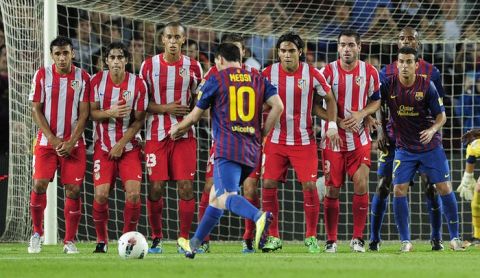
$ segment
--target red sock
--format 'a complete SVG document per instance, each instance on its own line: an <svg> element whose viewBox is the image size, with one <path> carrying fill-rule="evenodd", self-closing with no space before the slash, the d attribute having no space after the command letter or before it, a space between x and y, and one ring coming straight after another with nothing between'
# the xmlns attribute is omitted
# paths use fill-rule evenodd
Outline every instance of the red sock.
<svg viewBox="0 0 480 278"><path fill-rule="evenodd" d="M193 198L190 200L184 200L180 199L179 204L179 210L178 215L179 213L180 227L180 232L179 237L187 238L188 240L190 231L194 216L195 208L195 199Z"/></svg>
<svg viewBox="0 0 480 278"><path fill-rule="evenodd" d="M151 226L152 236L151 234L152 239L159 238L163 238L162 227L162 218L163 204L163 200L162 196L159 200L155 201L147 200L147 206L149 225Z"/></svg>
<svg viewBox="0 0 480 278"><path fill-rule="evenodd" d="M140 200L136 203L131 202L127 200L124 209L124 224L123 233L125 233L131 231L136 231L137 226L140 215L141 204Z"/></svg>
<svg viewBox="0 0 480 278"><path fill-rule="evenodd" d="M339 210L339 199L333 199L326 197L324 199L324 219L326 230L327 236L327 240L331 240L336 241L337 239L338 224Z"/></svg>
<svg viewBox="0 0 480 278"><path fill-rule="evenodd" d="M320 203L318 195L316 188L309 190L303 190L304 202L304 206L306 225L306 237L317 236L317 229L319 214L320 207Z"/></svg>
<svg viewBox="0 0 480 278"><path fill-rule="evenodd" d="M81 198L75 199L71 199L67 197L65 201L64 209L64 213L66 230L65 234L64 243L70 241L74 242L76 234L78 230L80 219L82 215L81 206Z"/></svg>
<svg viewBox="0 0 480 278"><path fill-rule="evenodd" d="M244 240L251 239L253 239L254 238L255 222L251 221L253 220L245 219L245 231L243 237ZM251 204L257 208L259 207L259 202L257 197L253 198L255 199L246 198Z"/></svg>
<svg viewBox="0 0 480 278"><path fill-rule="evenodd" d="M358 195L354 194L353 197L352 207L353 219L353 238L358 238L363 239L363 232L365 228L366 221L368 212L368 204L369 200L368 198L368 194Z"/></svg>
<svg viewBox="0 0 480 278"><path fill-rule="evenodd" d="M272 236L279 238L278 219L279 212L279 208L277 192L277 188L263 188L262 191L262 203L263 211L267 211L272 213L273 215L273 219L270 225L269 230L269 235Z"/></svg>
<svg viewBox="0 0 480 278"><path fill-rule="evenodd" d="M93 206L93 220L94 220L97 237L97 242L102 242L107 243L108 239L107 230L107 225L109 216L108 207L108 200L105 204L101 204L97 203L94 199Z"/></svg>
<svg viewBox="0 0 480 278"><path fill-rule="evenodd" d="M46 202L47 202L45 193L41 194L35 193L37 192L32 191L31 193L30 200L30 207L34 233L38 233L40 236L43 235L43 221L44 211L46 207Z"/></svg>
<svg viewBox="0 0 480 278"><path fill-rule="evenodd" d="M206 209L208 207L209 203L209 197L210 193L204 191L202 194L198 209L198 223L200 223L201 219L202 219ZM205 241L209 241L210 239L209 235L207 235L204 240Z"/></svg>

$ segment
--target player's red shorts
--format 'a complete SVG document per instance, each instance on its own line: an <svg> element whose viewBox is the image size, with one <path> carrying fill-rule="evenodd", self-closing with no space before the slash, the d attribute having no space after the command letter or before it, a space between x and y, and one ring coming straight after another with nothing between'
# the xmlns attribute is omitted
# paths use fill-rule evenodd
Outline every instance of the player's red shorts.
<svg viewBox="0 0 480 278"><path fill-rule="evenodd" d="M345 183L345 179L346 172L351 179L362 163L370 167L371 163L370 155L371 149L371 145L369 144L352 151L335 152L328 149L323 149L323 168L325 176L325 185L329 186L340 187Z"/></svg>
<svg viewBox="0 0 480 278"><path fill-rule="evenodd" d="M160 142L154 141L147 141L145 146L146 164L150 182L151 181L186 180L194 180L196 169L197 158L196 153L196 138L187 138L174 141L169 138L166 138Z"/></svg>
<svg viewBox="0 0 480 278"><path fill-rule="evenodd" d="M101 149L100 145L96 145L95 148L93 158L94 159L93 170L94 186L106 184L114 184L116 177L119 176L123 183L130 180L142 182L142 163L141 147L136 147L130 151L124 152L118 160L109 159L109 153Z"/></svg>
<svg viewBox="0 0 480 278"><path fill-rule="evenodd" d="M205 175L205 179L212 179L213 177L214 162L215 156L214 157L215 151L215 143L213 143L211 148L210 148L208 161L207 162L207 166ZM264 155L262 154L261 160L253 171L250 173L249 178L260 179L262 172L262 171L264 164Z"/></svg>
<svg viewBox="0 0 480 278"><path fill-rule="evenodd" d="M55 172L58 166L60 170L61 182L63 184L69 184L82 186L86 168L86 152L84 143L79 143L78 146L74 147L68 157L62 157L58 156L56 150L49 146L42 146L36 145L34 150L33 165L33 179L42 179L53 180Z"/></svg>
<svg viewBox="0 0 480 278"><path fill-rule="evenodd" d="M290 165L295 171L300 182L307 182L311 181L315 182L317 180L318 164L317 144L313 144L301 146L289 146L281 144L277 144L266 141L264 151L265 157L263 179L268 179L285 182L287 171Z"/></svg>

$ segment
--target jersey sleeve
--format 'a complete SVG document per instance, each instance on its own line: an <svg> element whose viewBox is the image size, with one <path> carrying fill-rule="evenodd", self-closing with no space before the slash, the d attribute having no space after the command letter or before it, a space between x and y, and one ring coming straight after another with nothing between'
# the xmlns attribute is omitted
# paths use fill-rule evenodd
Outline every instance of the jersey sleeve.
<svg viewBox="0 0 480 278"><path fill-rule="evenodd" d="M134 105L134 110L139 112L143 112L146 111L148 104L147 89L147 88L146 84L144 80L138 77L137 82L137 92L138 90L137 98Z"/></svg>
<svg viewBox="0 0 480 278"><path fill-rule="evenodd" d="M369 99L372 100L379 100L381 96L380 89L380 84L381 86L379 74L376 68L371 65L369 65L370 79L368 91L369 93Z"/></svg>
<svg viewBox="0 0 480 278"><path fill-rule="evenodd" d="M196 104L197 107L203 110L205 110L209 108L212 102L219 87L218 83L215 77L216 76L211 76L205 83L201 90L197 96L198 100Z"/></svg>
<svg viewBox="0 0 480 278"><path fill-rule="evenodd" d="M312 72L313 74L313 86L315 89L317 94L323 97L331 92L331 87L327 82L325 77L318 69L314 68Z"/></svg>
<svg viewBox="0 0 480 278"><path fill-rule="evenodd" d="M144 80L147 86L147 94L153 92L152 83L153 85L151 74L152 69L151 58L150 58L146 60L142 62L142 63L139 74L140 78Z"/></svg>
<svg viewBox="0 0 480 278"><path fill-rule="evenodd" d="M381 84L382 84L386 81L387 77L386 72L387 68L386 70L386 66L382 67L379 73L379 79Z"/></svg>
<svg viewBox="0 0 480 278"><path fill-rule="evenodd" d="M264 84L265 89L264 98L264 102L265 102L271 97L278 94L277 88L270 83L267 79L262 77Z"/></svg>
<svg viewBox="0 0 480 278"><path fill-rule="evenodd" d="M434 83L438 93L441 98L445 97L445 93L442 85L441 76L439 69L437 67L433 66L431 77L430 79Z"/></svg>
<svg viewBox="0 0 480 278"><path fill-rule="evenodd" d="M80 94L80 98L81 102L90 102L90 80L91 80L90 76L86 71L82 70L82 89Z"/></svg>
<svg viewBox="0 0 480 278"><path fill-rule="evenodd" d="M33 102L38 102L42 103L45 101L44 86L44 75L45 69L43 68L38 70L37 70L34 75L32 82L31 90L29 96L29 100Z"/></svg>
<svg viewBox="0 0 480 278"><path fill-rule="evenodd" d="M466 152L466 157L472 157L479 158L480 156L480 139L477 139L468 144Z"/></svg>
<svg viewBox="0 0 480 278"><path fill-rule="evenodd" d="M89 91L90 102L99 102L100 100L99 96L98 87L99 82L98 82L101 71L93 76L92 77L90 81L90 93Z"/></svg>
<svg viewBox="0 0 480 278"><path fill-rule="evenodd" d="M195 65L193 68L193 80L191 86L191 90L192 94L198 94L199 90L197 90L201 83L202 82L203 72L201 65L198 61L195 61Z"/></svg>
<svg viewBox="0 0 480 278"><path fill-rule="evenodd" d="M438 93L433 82L431 81L430 80L430 85L428 89L426 97L427 97L428 106L433 116L435 117L439 114L445 111L445 106L444 108L443 102Z"/></svg>

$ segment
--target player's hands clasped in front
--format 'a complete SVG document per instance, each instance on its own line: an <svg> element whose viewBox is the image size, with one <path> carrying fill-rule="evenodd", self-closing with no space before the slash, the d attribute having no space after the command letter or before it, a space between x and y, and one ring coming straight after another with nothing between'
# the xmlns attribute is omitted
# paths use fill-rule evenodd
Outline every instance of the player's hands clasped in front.
<svg viewBox="0 0 480 278"><path fill-rule="evenodd" d="M128 115L129 115L130 111L131 111L131 107L126 104L113 104L107 111L107 113L111 116L109 117L118 118L122 118Z"/></svg>
<svg viewBox="0 0 480 278"><path fill-rule="evenodd" d="M124 145L120 143L116 143L112 148L109 153L109 159L115 160L118 159L123 155Z"/></svg>
<svg viewBox="0 0 480 278"><path fill-rule="evenodd" d="M75 142L70 141L72 140L67 140L69 141L62 142L57 146L56 151L59 156L69 156L72 150L75 145Z"/></svg>
<svg viewBox="0 0 480 278"><path fill-rule="evenodd" d="M425 145L426 144L427 144L431 141L433 137L436 132L434 129L430 128L425 130L424 130L420 132L420 142Z"/></svg>
<svg viewBox="0 0 480 278"><path fill-rule="evenodd" d="M177 124L173 125L172 124L169 134L172 140L176 140L180 138L188 131L189 127L183 129L179 128L179 125Z"/></svg>
<svg viewBox="0 0 480 278"><path fill-rule="evenodd" d="M181 101L179 100L172 102L167 104L165 107L166 113L176 116L183 116L187 115L190 111L190 109L189 107L185 105L181 105Z"/></svg>
<svg viewBox="0 0 480 278"><path fill-rule="evenodd" d="M52 148L56 149L64 142L61 139L55 136L51 136L53 137L48 138L48 142L52 147Z"/></svg>
<svg viewBox="0 0 480 278"><path fill-rule="evenodd" d="M326 133L326 135L330 142L330 146L332 149L336 149L341 147L343 143L338 133L338 129L336 128L329 128Z"/></svg>
<svg viewBox="0 0 480 278"><path fill-rule="evenodd" d="M473 172L472 174L465 174L463 175L461 183L457 189L457 191L462 199L466 200L467 201L471 201L473 197L474 191L476 185L476 181L473 176Z"/></svg>

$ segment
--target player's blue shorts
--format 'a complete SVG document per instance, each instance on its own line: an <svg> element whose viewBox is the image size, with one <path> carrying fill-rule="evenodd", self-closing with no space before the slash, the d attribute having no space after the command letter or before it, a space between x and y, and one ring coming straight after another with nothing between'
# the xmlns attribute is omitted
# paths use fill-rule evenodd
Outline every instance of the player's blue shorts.
<svg viewBox="0 0 480 278"><path fill-rule="evenodd" d="M214 164L215 165L214 170L213 178L217 197L227 192L238 192L242 183L249 175L254 169L254 168L227 159L221 158L216 158Z"/></svg>
<svg viewBox="0 0 480 278"><path fill-rule="evenodd" d="M438 147L430 151L419 153L415 153L400 149L396 149L395 154L393 172L394 172L393 185L409 183L411 181L417 170L421 173L426 174L430 183L436 184L436 183L448 181L450 180L450 171L448 161L443 148Z"/></svg>
<svg viewBox="0 0 480 278"><path fill-rule="evenodd" d="M395 145L393 145L395 144L389 145L385 153L382 151L379 158L378 159L378 167L377 174L378 176L387 177L391 177L392 175L393 164L395 153Z"/></svg>

